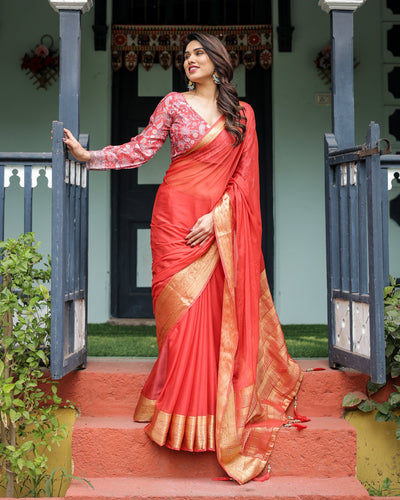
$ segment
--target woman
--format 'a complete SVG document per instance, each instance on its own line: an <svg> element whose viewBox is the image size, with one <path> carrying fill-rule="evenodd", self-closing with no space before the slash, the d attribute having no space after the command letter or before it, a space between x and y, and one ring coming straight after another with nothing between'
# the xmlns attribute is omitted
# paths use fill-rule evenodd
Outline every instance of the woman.
<svg viewBox="0 0 400 500"><path fill-rule="evenodd" d="M156 321L159 356L144 387L135 412L134 420L150 422L144 430L156 443L178 450L200 451L215 450L220 463L230 477L242 484L256 477L265 469L279 428L288 421L285 411L297 392L301 379L301 370L288 354L279 322L269 290L261 250L261 221L259 203L258 149L253 109L246 103L240 103L232 83L233 71L227 51L217 38L206 34L189 34L184 51L184 70L190 91L183 93L170 93L159 103L146 129L125 145L107 147L100 151L85 151L66 129L64 141L76 160L88 162L89 169L113 169L138 167L152 157L170 134L172 161L155 199L151 227L151 242L153 262L153 305Z"/></svg>

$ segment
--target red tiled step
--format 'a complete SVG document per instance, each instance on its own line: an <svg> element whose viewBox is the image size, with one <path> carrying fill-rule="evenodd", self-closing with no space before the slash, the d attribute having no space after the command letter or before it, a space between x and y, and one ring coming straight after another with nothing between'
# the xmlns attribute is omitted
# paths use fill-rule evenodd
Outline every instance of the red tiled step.
<svg viewBox="0 0 400 500"><path fill-rule="evenodd" d="M59 391L62 397L75 403L83 416L104 416L133 415L137 399L144 383L154 363L154 360L140 360L121 358L89 358L87 369L71 373L61 380ZM299 360L302 370L311 370L315 368L325 368L325 371L306 371L298 396L298 408L299 412L308 416L342 416L341 404L344 394L354 390L364 390L368 376L362 374L337 371L329 369L327 360L317 360Z"/></svg>
<svg viewBox="0 0 400 500"><path fill-rule="evenodd" d="M367 492L355 478L335 478L331 479L310 477L273 477L265 482L256 482L252 481L244 485L239 485L233 482L217 482L210 479L176 478L95 478L89 480L95 489L94 490L82 483L74 481L67 493L66 499L73 500L138 500L142 499L179 500L198 500L208 499L229 500L233 499L260 500L369 500L370 498Z"/></svg>
<svg viewBox="0 0 400 500"><path fill-rule="evenodd" d="M60 380L59 393L63 399L72 401L77 407L83 416L103 416L133 415L137 399L148 375L154 363L154 359L139 360L123 358L89 358L86 369L70 373Z"/></svg>
<svg viewBox="0 0 400 500"><path fill-rule="evenodd" d="M298 402L298 413L310 416L325 416L340 417L343 415L342 402L344 395L353 391L365 391L369 376L358 372L335 370L329 368L328 359L314 359L310 360L298 360L299 364L305 373L297 398ZM324 370L318 371L308 371L317 368L324 368Z"/></svg>
<svg viewBox="0 0 400 500"><path fill-rule="evenodd" d="M157 445L148 438L143 429L145 424L134 423L130 417L82 417L77 419L73 432L72 449L75 471L83 474L87 477L143 476L176 477L211 477L224 475L213 453L194 453L171 450ZM279 432L271 460L273 476L297 476L334 477L355 475L356 461L356 433L354 428L344 419L325 417L317 417L307 422L308 428L299 431L295 428L284 428Z"/></svg>

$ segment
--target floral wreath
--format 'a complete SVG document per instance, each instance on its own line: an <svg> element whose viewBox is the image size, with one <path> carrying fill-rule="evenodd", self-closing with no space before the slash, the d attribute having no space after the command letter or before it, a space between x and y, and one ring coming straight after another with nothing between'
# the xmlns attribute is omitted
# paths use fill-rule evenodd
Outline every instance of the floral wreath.
<svg viewBox="0 0 400 500"><path fill-rule="evenodd" d="M314 61L317 71L320 77L327 85L331 85L331 53L332 55L331 45L329 45L319 51ZM354 58L354 69L359 65L359 61Z"/></svg>
<svg viewBox="0 0 400 500"><path fill-rule="evenodd" d="M320 77L327 85L331 85L331 46L329 45L319 51L314 61L318 73Z"/></svg>
<svg viewBox="0 0 400 500"><path fill-rule="evenodd" d="M46 89L57 79L59 68L59 59L58 50L53 49L53 39L50 35L46 34L41 37L39 45L31 51L30 55L26 52L23 58L21 65L21 69L27 72L37 89L42 88ZM45 39L47 39L47 43L45 43Z"/></svg>

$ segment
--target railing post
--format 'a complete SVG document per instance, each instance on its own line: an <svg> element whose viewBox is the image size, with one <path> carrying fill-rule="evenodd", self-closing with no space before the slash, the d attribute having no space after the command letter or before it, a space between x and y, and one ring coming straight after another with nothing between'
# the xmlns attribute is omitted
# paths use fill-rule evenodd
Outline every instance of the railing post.
<svg viewBox="0 0 400 500"><path fill-rule="evenodd" d="M337 149L337 143L333 134L325 134L325 195L326 225L326 260L327 282L327 308L329 359L329 363L331 367L336 366L332 357L332 348L335 344L335 315L333 299L333 289L338 287L340 278L338 270L339 267L337 261L339 240L338 236L339 232L339 220L335 216L337 212L336 204L337 200L333 192L335 184L335 172L329 164L328 157L329 153ZM335 213L332 215L332 208Z"/></svg>
<svg viewBox="0 0 400 500"><path fill-rule="evenodd" d="M385 354L384 315L384 302L383 291L385 284L385 267L384 262L385 244L383 240L384 232L383 226L384 222L383 211L387 211L387 202L382 204L382 173L380 167L380 155L377 153L366 158L368 203L368 255L369 277L369 293L371 298L370 313L371 348L371 358L372 362L371 379L372 383L384 383L386 379ZM380 137L379 125L371 121L367 137L367 147L374 147ZM385 184L387 197L387 178Z"/></svg>
<svg viewBox="0 0 400 500"><path fill-rule="evenodd" d="M89 11L93 4L93 0L49 0L50 5L60 14L60 74L59 97L59 120L77 137L79 136L80 74L81 34L81 14Z"/></svg>
<svg viewBox="0 0 400 500"><path fill-rule="evenodd" d="M65 349L63 339L63 331L65 323L65 306L64 308L65 286L64 281L66 262L65 263L66 230L63 215L66 210L64 179L65 173L65 158L64 145L62 141L63 135L63 124L59 122L53 122L53 168L54 170L52 178L53 183L52 200L52 279L51 286L52 290L51 303L51 375L53 379L60 379L63 375L63 362L65 353Z"/></svg>
<svg viewBox="0 0 400 500"><path fill-rule="evenodd" d="M353 43L353 19L354 11L367 0L319 0L318 4L325 11L330 13L331 23L331 46L332 50L331 61L332 99L332 130L335 136L339 149L354 146L354 79L353 70L354 66Z"/></svg>

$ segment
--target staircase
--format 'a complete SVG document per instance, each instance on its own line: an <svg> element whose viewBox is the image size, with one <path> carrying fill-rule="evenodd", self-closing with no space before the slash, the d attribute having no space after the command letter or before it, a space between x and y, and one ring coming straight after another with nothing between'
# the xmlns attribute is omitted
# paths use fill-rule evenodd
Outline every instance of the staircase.
<svg viewBox="0 0 400 500"><path fill-rule="evenodd" d="M143 431L145 424L133 423L132 416L140 390L153 364L153 360L133 360L110 358L89 360L87 369L67 375L60 383L60 394L75 403L81 413L73 429L73 457L76 475L82 474L94 485L94 490L80 481L73 481L66 495L66 499L79 500L187 499L192 500L211 498L215 499L350 500L369 500L369 495L356 478L356 433L353 427L342 418L341 401L346 392L364 389L367 376L357 373L330 370L326 360L300 360L305 375L298 397L298 412L312 418L305 429L281 428L271 459L271 478L265 482L250 482L241 486L232 481L216 482L211 479L226 475L218 463L214 453L177 452L154 444ZM316 368L325 368L320 371L310 371Z"/></svg>

